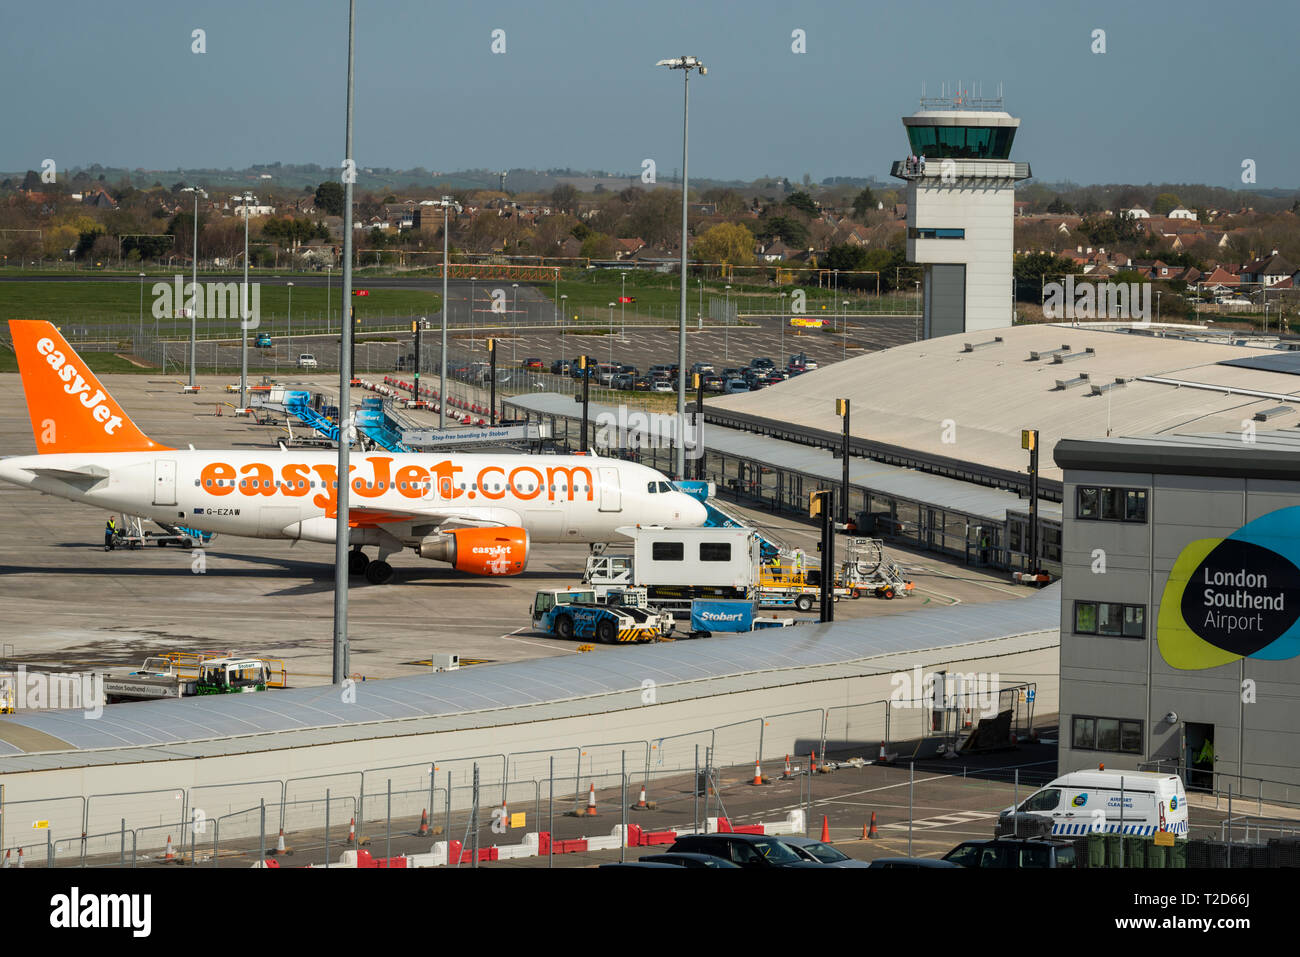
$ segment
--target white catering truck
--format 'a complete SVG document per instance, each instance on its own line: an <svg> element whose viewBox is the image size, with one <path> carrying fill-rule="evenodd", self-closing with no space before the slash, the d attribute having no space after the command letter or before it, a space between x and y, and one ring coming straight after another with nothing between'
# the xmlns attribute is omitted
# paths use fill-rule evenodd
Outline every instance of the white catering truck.
<svg viewBox="0 0 1300 957"><path fill-rule="evenodd" d="M645 588L649 605L683 616L690 615L692 601L696 599L751 599L757 597L760 548L759 538L753 529L734 527L708 527L674 528L659 526L628 526L617 530L632 540L632 552L607 552L589 557L583 579L600 596L611 589Z"/></svg>

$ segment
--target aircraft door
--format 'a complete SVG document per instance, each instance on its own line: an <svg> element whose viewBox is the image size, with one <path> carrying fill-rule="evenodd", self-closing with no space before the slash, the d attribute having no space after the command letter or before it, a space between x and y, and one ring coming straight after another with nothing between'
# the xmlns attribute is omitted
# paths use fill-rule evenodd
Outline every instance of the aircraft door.
<svg viewBox="0 0 1300 957"><path fill-rule="evenodd" d="M176 505L176 461L159 459L155 461L154 505Z"/></svg>
<svg viewBox="0 0 1300 957"><path fill-rule="evenodd" d="M618 469L611 467L602 467L598 469L600 484L600 499L599 510L603 512L614 512L621 511L621 489Z"/></svg>

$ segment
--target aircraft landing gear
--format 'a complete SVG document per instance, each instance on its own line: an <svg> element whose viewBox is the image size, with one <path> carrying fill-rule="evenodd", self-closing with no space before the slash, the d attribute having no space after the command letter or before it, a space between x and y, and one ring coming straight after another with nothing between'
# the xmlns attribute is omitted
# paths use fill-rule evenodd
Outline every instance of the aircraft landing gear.
<svg viewBox="0 0 1300 957"><path fill-rule="evenodd" d="M371 563L369 559L360 548L353 548L349 553L348 559L349 573L355 575L364 573Z"/></svg>
<svg viewBox="0 0 1300 957"><path fill-rule="evenodd" d="M382 560L376 560L368 563L365 569L365 577L370 584L380 585L388 583L393 578L393 570L390 564Z"/></svg>

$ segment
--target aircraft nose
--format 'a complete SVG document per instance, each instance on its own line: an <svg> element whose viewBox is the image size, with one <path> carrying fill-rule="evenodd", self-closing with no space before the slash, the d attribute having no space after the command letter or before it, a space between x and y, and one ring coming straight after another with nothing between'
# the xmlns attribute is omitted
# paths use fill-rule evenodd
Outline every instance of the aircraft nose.
<svg viewBox="0 0 1300 957"><path fill-rule="evenodd" d="M688 495L682 495L686 500L682 508L682 521L688 526L701 526L705 524L708 515L707 510L703 504L693 497Z"/></svg>

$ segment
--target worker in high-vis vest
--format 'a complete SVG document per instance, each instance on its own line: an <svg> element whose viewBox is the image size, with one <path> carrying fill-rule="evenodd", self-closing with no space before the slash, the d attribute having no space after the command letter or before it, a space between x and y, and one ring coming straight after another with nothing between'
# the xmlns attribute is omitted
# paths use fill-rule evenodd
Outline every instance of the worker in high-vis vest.
<svg viewBox="0 0 1300 957"><path fill-rule="evenodd" d="M115 549L114 540L116 532L116 525L115 518L110 515L107 520L104 532L104 550L108 551Z"/></svg>

